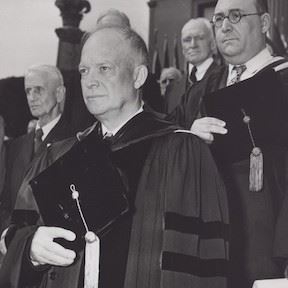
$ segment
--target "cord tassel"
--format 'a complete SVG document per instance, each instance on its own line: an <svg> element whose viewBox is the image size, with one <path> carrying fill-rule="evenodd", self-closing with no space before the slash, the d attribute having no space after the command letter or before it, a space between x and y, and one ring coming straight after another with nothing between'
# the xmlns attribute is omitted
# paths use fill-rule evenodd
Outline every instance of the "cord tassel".
<svg viewBox="0 0 288 288"><path fill-rule="evenodd" d="M86 245L85 246L85 271L84 284L84 288L98 288L99 274L99 269L100 247L100 240L94 232L88 231L85 236Z"/></svg>
<svg viewBox="0 0 288 288"><path fill-rule="evenodd" d="M99 270L100 248L100 240L96 234L88 229L88 226L84 217L79 200L79 193L76 189L75 185L71 183L70 188L72 193L72 197L76 202L79 213L86 231L85 238L85 259L84 284L84 288L98 288L99 278Z"/></svg>
<svg viewBox="0 0 288 288"><path fill-rule="evenodd" d="M249 185L249 190L253 192L257 192L261 190L263 187L263 155L261 149L258 147L254 147L250 155L250 166Z"/></svg>

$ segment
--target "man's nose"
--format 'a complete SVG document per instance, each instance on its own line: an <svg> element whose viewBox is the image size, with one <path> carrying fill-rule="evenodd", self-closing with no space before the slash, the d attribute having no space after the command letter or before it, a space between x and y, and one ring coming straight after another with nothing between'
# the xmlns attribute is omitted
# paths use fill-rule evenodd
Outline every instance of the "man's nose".
<svg viewBox="0 0 288 288"><path fill-rule="evenodd" d="M196 47L197 46L197 42L195 38L193 37L192 36L190 43L190 44L192 47Z"/></svg>
<svg viewBox="0 0 288 288"><path fill-rule="evenodd" d="M228 18L224 18L222 25L220 29L222 29L223 32L231 31L232 29L232 25L233 25L229 20Z"/></svg>
<svg viewBox="0 0 288 288"><path fill-rule="evenodd" d="M90 72L86 77L86 86L91 89L92 88L98 88L100 85L100 81L99 83L98 77L96 72L90 71Z"/></svg>

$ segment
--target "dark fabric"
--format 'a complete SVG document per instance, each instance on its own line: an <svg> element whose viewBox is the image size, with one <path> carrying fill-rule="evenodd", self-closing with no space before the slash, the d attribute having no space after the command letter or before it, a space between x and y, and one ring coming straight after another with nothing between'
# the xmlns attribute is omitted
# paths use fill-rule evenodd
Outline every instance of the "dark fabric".
<svg viewBox="0 0 288 288"><path fill-rule="evenodd" d="M223 136L215 134L215 139L211 147L214 157L224 179L227 191L230 215L230 253L231 257L229 287L238 288L251 288L254 280L266 278L278 278L283 277L283 261L279 261L273 258L273 242L275 242L274 249L278 258L287 258L287 240L284 225L285 209L285 203L287 196L287 148L288 140L286 131L288 123L287 111L288 107L287 100L287 72L282 71L275 73L270 66L262 70L252 78L238 83L213 93L206 95L204 99L207 115L217 117L227 122L228 134ZM246 114L251 117L251 129L257 145L262 149L264 161L264 188L259 192L249 192L249 158L252 147L251 141L247 127L243 122L243 114L240 109L245 109ZM250 89L240 90L246 86L250 86ZM277 66L276 62L271 66Z"/></svg>
<svg viewBox="0 0 288 288"><path fill-rule="evenodd" d="M5 161L6 169L6 174L3 192L1 196L0 213L0 223L1 231L6 228L9 223L11 214L14 208L17 195L23 180L30 166L33 159L38 157L46 147L55 142L70 137L70 130L67 123L61 118L56 125L50 132L39 147L35 155L33 151L34 147L34 131L30 133L14 139L8 142L6 148L6 157Z"/></svg>
<svg viewBox="0 0 288 288"><path fill-rule="evenodd" d="M34 142L34 154L36 154L41 145L43 141L42 142L43 130L40 128L39 128L35 131Z"/></svg>
<svg viewBox="0 0 288 288"><path fill-rule="evenodd" d="M197 68L195 65L192 69L192 70L189 76L190 85L192 85L196 83L197 81L196 75L197 69Z"/></svg>
<svg viewBox="0 0 288 288"><path fill-rule="evenodd" d="M174 111L168 115L167 119L174 121L186 129L190 129L193 122L200 116L206 116L205 107L202 102L203 96L218 89L223 86L223 79L228 73L228 69L224 66L220 66L214 62L213 62L207 71L202 79L193 85L188 88L185 93L182 97L181 104L176 107ZM224 86L227 84L225 82Z"/></svg>
<svg viewBox="0 0 288 288"><path fill-rule="evenodd" d="M158 80L154 74L149 73L147 78L142 88L142 98L144 102L148 105L154 110L158 112L163 112L164 108L164 100L162 96L161 95L160 86L158 82L156 81Z"/></svg>
<svg viewBox="0 0 288 288"><path fill-rule="evenodd" d="M111 144L112 160L120 170L129 188L127 195L130 202L131 210L127 217L123 217L119 224L106 234L101 242L100 277L100 287L111 288L151 287L155 288L194 287L226 287L226 273L219 274L219 268L214 266L220 264L225 272L228 256L228 249L224 231L228 222L227 206L225 192L207 146L199 139L188 133L175 133L168 123L164 125L163 121L152 115L148 117L150 113L144 112L129 121L116 135ZM82 256L81 252L75 263L68 268L52 267L54 273L52 278L50 269L42 278L42 282L35 287L48 288L56 287L67 288L75 288L82 287ZM0 288L3 282L8 287L23 288L19 282L20 264L26 254L25 249L28 239L16 235L11 242L11 247L19 247L18 251L9 248L9 253L5 259L5 269L0 270ZM211 227L211 231L199 235L197 229L180 233L172 227L165 223L165 216L169 213L175 213L197 222L200 230L205 227ZM195 259L196 266L187 271L182 271L182 267L168 267L164 265L169 260L167 255L173 254ZM24 235L31 233L28 227L20 229ZM49 151L55 156L59 153L54 151L52 144ZM209 277L203 272L209 267ZM27 287L33 287L31 282ZM17 263L14 269L13 262Z"/></svg>
<svg viewBox="0 0 288 288"><path fill-rule="evenodd" d="M6 171L5 162L6 153L6 149L4 141L5 133L5 125L3 117L0 114L0 198L1 196L4 184Z"/></svg>
<svg viewBox="0 0 288 288"><path fill-rule="evenodd" d="M195 229L186 233L180 233L167 225L165 230L165 213L176 213L186 217L197 219L201 226L200 231L208 223L221 222L221 229L225 226L228 217L227 213L226 198L222 183L215 174L215 166L211 161L208 147L195 137L185 133L181 133L177 135L167 135L155 143L144 165L135 204L138 211L134 216L127 270L125 288L132 287L172 287L226 287L226 279L227 271L220 276L215 265L210 270L210 277L201 277L215 259L221 260L226 264L228 257L228 249L226 240L218 236L222 233L217 231L210 239L206 239ZM180 267L166 267L168 255L177 253L195 259L194 263L205 263L200 268L197 264L191 267L191 271L180 271ZM203 274L199 276L199 268ZM164 166L163 158L167 164Z"/></svg>

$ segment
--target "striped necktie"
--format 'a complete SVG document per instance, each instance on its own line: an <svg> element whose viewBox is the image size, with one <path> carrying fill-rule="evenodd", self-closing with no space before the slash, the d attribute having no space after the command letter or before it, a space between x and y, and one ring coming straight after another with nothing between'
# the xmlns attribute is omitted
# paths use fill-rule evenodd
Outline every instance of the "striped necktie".
<svg viewBox="0 0 288 288"><path fill-rule="evenodd" d="M247 68L246 65L243 64L243 65L234 66L232 69L232 73L236 74L231 79L228 84L228 86L232 85L236 83L240 82L241 75L242 75Z"/></svg>
<svg viewBox="0 0 288 288"><path fill-rule="evenodd" d="M198 67L194 66L189 76L189 81L191 86L192 85L197 82L196 74L197 70L197 68Z"/></svg>

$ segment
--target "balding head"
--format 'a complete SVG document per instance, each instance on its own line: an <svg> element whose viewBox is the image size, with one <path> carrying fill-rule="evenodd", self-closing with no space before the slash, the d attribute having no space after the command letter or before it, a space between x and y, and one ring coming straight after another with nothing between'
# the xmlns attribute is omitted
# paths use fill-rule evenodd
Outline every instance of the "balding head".
<svg viewBox="0 0 288 288"><path fill-rule="evenodd" d="M103 26L108 25L115 26L126 27L130 28L130 21L127 15L124 13L116 9L111 8L104 12L98 17L97 21L97 25Z"/></svg>
<svg viewBox="0 0 288 288"><path fill-rule="evenodd" d="M113 126L120 122L133 112L138 109L141 102L138 90L145 82L147 75L147 48L142 38L134 31L128 28L118 27L109 27L105 26L98 29L87 39L83 47L79 69L81 76L81 81L84 100L89 111L99 120L107 125Z"/></svg>

